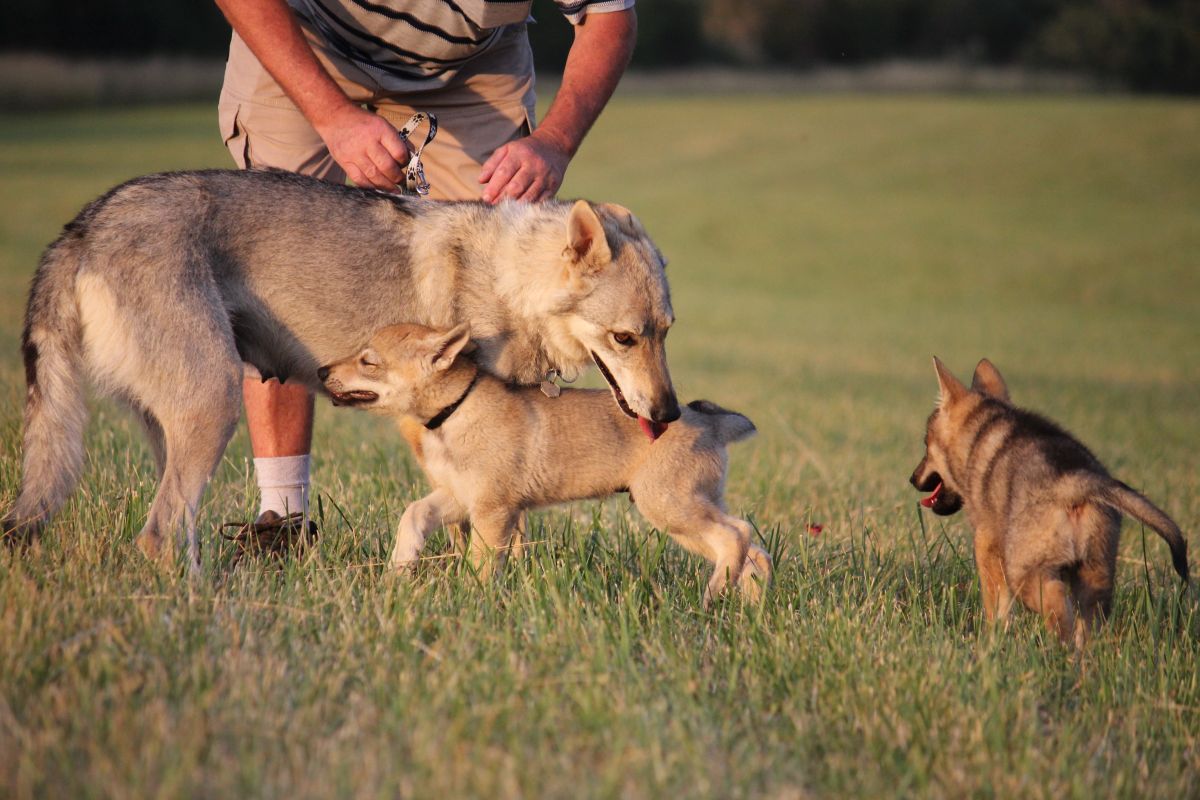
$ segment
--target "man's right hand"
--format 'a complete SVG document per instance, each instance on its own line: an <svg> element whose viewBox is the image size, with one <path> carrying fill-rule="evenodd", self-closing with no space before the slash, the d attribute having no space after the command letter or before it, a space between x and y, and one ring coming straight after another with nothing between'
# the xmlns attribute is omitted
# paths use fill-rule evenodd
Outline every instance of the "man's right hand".
<svg viewBox="0 0 1200 800"><path fill-rule="evenodd" d="M310 122L325 143L334 159L357 185L394 192L403 179L410 152L396 130L384 119L354 104L329 75L316 57L285 0L217 0L218 5L235 30L262 64Z"/></svg>
<svg viewBox="0 0 1200 800"><path fill-rule="evenodd" d="M386 191L393 191L404 181L404 168L409 159L408 147L394 127L383 118L352 104L348 103L326 118L313 125L325 143L332 157L345 171L350 180L360 187L372 187Z"/></svg>

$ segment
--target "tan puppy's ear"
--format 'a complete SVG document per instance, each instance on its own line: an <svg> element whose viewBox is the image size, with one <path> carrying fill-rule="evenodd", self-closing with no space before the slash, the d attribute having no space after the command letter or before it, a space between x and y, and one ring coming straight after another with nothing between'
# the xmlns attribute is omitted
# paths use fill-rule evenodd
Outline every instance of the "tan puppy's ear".
<svg viewBox="0 0 1200 800"><path fill-rule="evenodd" d="M567 244L563 254L574 264L585 262L597 269L611 262L611 254L604 229L600 219L590 205L585 200L577 200L569 213L567 223Z"/></svg>
<svg viewBox="0 0 1200 800"><path fill-rule="evenodd" d="M463 323L448 331L434 333L430 338L431 350L429 357L429 366L435 371L444 371L452 365L459 354L466 348L470 341L470 327L468 323Z"/></svg>
<svg viewBox="0 0 1200 800"><path fill-rule="evenodd" d="M945 407L956 402L966 395L968 390L945 366L936 355L933 359L939 383L939 406Z"/></svg>
<svg viewBox="0 0 1200 800"><path fill-rule="evenodd" d="M972 383L972 390L1005 402L1009 402L1009 393L1005 382L999 371L988 359L984 358L980 361L975 370Z"/></svg>

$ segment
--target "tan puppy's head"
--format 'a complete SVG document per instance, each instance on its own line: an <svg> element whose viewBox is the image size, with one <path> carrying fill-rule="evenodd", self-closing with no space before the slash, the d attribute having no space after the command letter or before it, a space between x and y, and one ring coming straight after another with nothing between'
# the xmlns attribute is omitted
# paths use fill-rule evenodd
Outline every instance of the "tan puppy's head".
<svg viewBox="0 0 1200 800"><path fill-rule="evenodd" d="M675 320L665 275L665 260L638 220L625 208L611 204L591 205L585 201L576 201L567 218L567 246L562 250L564 284L569 287L573 298L564 323L576 345L585 349L608 382L618 404L629 417L638 417L663 426L680 418L680 410L667 366L664 337Z"/></svg>
<svg viewBox="0 0 1200 800"><path fill-rule="evenodd" d="M1008 388L998 370L986 358L980 361L975 371L971 389L964 386L935 356L934 364L939 384L939 398L937 406L927 421L925 439L926 453L910 477L910 483L919 491L932 493L920 503L940 516L952 515L963 507L963 491L957 480L951 457L959 441L962 424L972 410L987 398L1009 402Z"/></svg>
<svg viewBox="0 0 1200 800"><path fill-rule="evenodd" d="M421 325L399 324L383 328L375 333L366 347L357 354L321 367L317 374L336 405L353 406L388 414L421 416L432 415L445 406L446 376L460 354L467 351L470 336L469 325L463 324L448 331L439 331Z"/></svg>

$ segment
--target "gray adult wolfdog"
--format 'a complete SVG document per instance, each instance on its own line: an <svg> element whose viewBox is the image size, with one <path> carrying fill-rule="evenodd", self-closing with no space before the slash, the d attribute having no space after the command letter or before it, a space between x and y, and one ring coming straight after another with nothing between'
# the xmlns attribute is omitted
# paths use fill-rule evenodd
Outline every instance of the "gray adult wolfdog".
<svg viewBox="0 0 1200 800"><path fill-rule="evenodd" d="M361 349L375 330L400 321L447 327L466 321L476 333L478 364L497 377L521 383L539 382L553 369L570 377L594 361L600 367L624 413L667 424L681 416L665 360L664 339L673 317L662 256L634 215L619 206L563 203L488 205L476 202L437 203L330 184L284 172L218 170L151 175L125 183L88 205L45 252L33 282L22 343L27 382L22 485L18 499L3 521L3 536L20 541L33 537L72 492L81 469L86 411L82 377L87 373L100 390L128 402L145 425L157 462L160 484L137 544L150 557L169 557L176 536L187 538L189 565L199 567L196 508L238 420L243 362L267 377L295 380L320 391L317 366Z"/></svg>
<svg viewBox="0 0 1200 800"><path fill-rule="evenodd" d="M1144 496L1114 478L1084 445L1050 420L1012 405L1004 378L986 358L977 365L970 390L934 358L941 398L926 426L926 453L909 480L920 491L933 493L920 502L935 513L948 516L964 508L974 528L974 548L988 621L1005 617L1015 598L1041 614L1062 640L1082 647L1091 629L1110 613L1122 511L1157 531L1169 545L1175 570L1188 581L1187 546L1178 526Z"/></svg>

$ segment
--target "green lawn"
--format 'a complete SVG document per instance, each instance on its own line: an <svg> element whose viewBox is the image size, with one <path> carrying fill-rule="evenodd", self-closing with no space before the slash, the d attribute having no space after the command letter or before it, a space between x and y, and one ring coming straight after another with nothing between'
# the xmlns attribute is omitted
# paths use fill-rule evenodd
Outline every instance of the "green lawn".
<svg viewBox="0 0 1200 800"><path fill-rule="evenodd" d="M426 487L396 432L365 414L319 407L315 478L325 517L318 552L282 568L248 561L233 569L213 530L254 510L244 430L230 447L204 508L206 578L196 586L144 564L131 544L152 494L150 454L120 409L96 403L84 485L32 553L0 555L0 797L461 797L559 797L1200 796L1200 592L1179 595L1162 541L1127 522L1114 619L1083 660L1073 659L1024 611L1000 637L984 629L966 521L921 515L908 484L936 387L929 356L936 353L963 376L985 354L1005 372L1015 397L1075 430L1119 477L1143 489L1177 519L1198 549L1200 522L1200 103L1120 98L914 97L634 98L617 99L573 166L564 194L616 201L635 209L668 256L679 321L668 343L682 399L709 398L749 414L762 433L733 452L729 506L753 518L777 558L777 581L761 609L726 600L706 614L698 602L707 570L642 523L623 498L534 515L535 553L483 587L450 559L435 559L415 584L391 582L380 567L403 507ZM0 117L0 507L17 489L22 386L17 343L27 284L40 251L83 203L124 178L155 170L227 165L211 107Z"/></svg>

